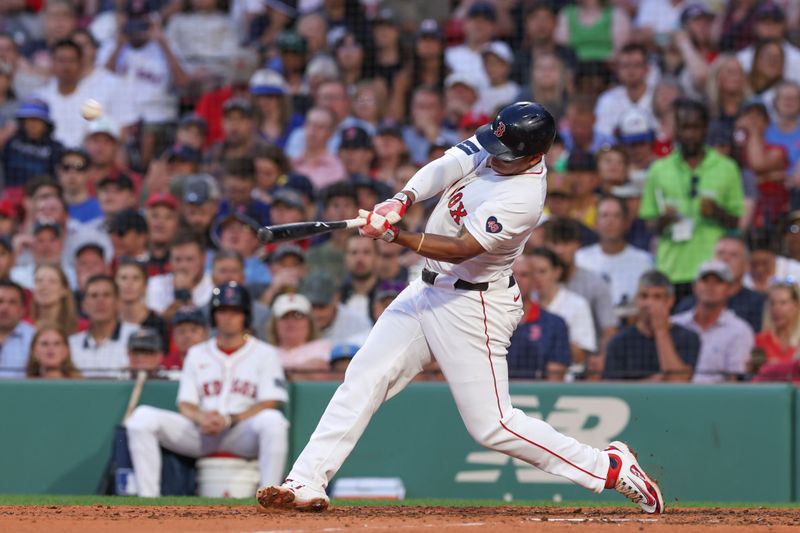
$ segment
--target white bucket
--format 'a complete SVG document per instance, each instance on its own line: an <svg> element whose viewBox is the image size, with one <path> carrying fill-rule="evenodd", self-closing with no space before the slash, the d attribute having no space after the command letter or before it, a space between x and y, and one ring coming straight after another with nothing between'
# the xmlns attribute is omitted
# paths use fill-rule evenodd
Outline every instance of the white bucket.
<svg viewBox="0 0 800 533"><path fill-rule="evenodd" d="M248 460L240 458L225 458L213 457L198 459L197 464L197 479L199 496L213 497L249 498L254 495L258 487L260 475L257 460Z"/></svg>

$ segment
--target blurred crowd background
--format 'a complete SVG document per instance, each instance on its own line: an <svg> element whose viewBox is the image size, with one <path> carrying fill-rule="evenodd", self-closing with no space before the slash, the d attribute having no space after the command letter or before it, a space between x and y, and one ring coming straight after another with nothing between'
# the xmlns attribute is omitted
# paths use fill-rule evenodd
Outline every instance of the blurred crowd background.
<svg viewBox="0 0 800 533"><path fill-rule="evenodd" d="M797 1L698 0L3 0L0 4L0 178L0 376L12 378L128 378L130 370L147 370L152 376L177 379L187 348L213 335L207 316L212 287L232 280L246 286L251 297L252 334L276 346L291 379L339 379L376 319L421 269L425 259L395 245L342 231L317 239L264 247L255 238L259 225L351 218L398 191L416 170L471 135L504 105L521 99L542 102L557 119L559 134L548 158L548 192L544 216L514 268L526 311L509 347L508 362L512 378L557 380L800 381L800 47L800 5ZM433 202L415 204L402 222L408 229L421 230ZM84 120L79 110L91 98L104 110L97 120ZM435 363L421 379L439 379Z"/></svg>

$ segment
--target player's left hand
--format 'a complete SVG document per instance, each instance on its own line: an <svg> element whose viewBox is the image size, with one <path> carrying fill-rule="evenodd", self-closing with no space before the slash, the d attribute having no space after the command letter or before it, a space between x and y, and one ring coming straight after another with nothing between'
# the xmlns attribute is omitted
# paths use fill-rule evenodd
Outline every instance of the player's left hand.
<svg viewBox="0 0 800 533"><path fill-rule="evenodd" d="M375 205L372 210L373 213L383 216L391 224L395 224L401 220L407 209L407 205L398 199L394 198L390 198Z"/></svg>
<svg viewBox="0 0 800 533"><path fill-rule="evenodd" d="M399 232L398 228L390 223L386 218L380 214L362 209L359 212L359 217L366 219L366 224L359 228L359 234L374 239L381 239L392 243L396 238Z"/></svg>

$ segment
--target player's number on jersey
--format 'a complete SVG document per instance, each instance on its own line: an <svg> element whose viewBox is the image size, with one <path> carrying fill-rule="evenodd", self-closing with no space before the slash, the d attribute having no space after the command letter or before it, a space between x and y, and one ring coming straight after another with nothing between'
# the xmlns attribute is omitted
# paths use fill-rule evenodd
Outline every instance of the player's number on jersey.
<svg viewBox="0 0 800 533"><path fill-rule="evenodd" d="M473 143L471 140L466 140L455 146L463 151L466 155L470 156L480 151L480 148Z"/></svg>

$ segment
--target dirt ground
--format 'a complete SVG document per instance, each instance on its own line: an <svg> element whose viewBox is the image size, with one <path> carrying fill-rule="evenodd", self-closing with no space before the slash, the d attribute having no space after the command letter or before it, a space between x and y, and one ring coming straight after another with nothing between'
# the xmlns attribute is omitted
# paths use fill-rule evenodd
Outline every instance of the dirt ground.
<svg viewBox="0 0 800 533"><path fill-rule="evenodd" d="M339 507L322 514L312 514L293 512L260 512L254 507L233 507L169 506L159 507L94 505L87 506L0 506L0 532L27 532L67 533L190 532L283 533L396 530L400 533L427 532L476 532L571 531L576 533L653 531L686 533L739 532L758 530L774 533L797 531L800 526L800 509L775 509L673 508L663 515L654 517L640 513L636 509L603 508L455 507Z"/></svg>

